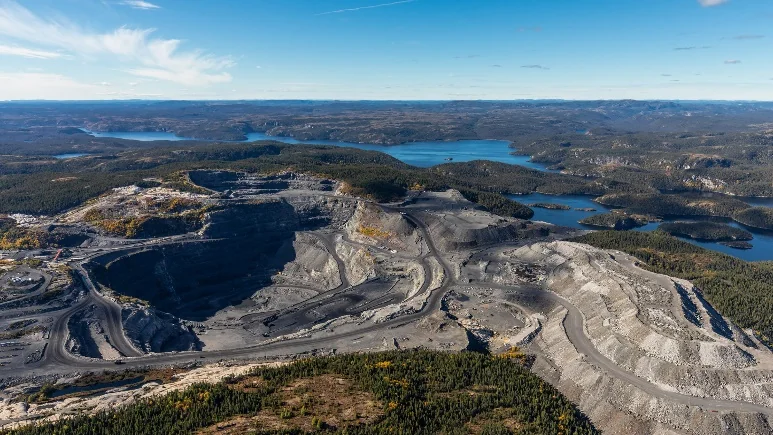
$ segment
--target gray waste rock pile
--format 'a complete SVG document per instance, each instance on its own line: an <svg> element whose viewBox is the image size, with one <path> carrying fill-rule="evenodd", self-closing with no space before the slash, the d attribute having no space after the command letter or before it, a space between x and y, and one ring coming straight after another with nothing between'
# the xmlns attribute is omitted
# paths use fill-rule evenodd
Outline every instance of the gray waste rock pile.
<svg viewBox="0 0 773 435"><path fill-rule="evenodd" d="M514 254L521 260L538 264L548 271L543 280L544 287L564 299L566 304L551 311L542 332L536 342L545 358L536 364L535 369L571 398L608 432L621 433L632 428L638 433L669 433L712 434L727 433L770 434L771 428L766 416L755 411L773 406L773 354L755 343L727 319L709 317L718 315L689 283L639 269L631 258L622 253L614 254L584 245L565 242L551 242L522 247ZM734 409L739 412L711 412L716 409ZM685 405L703 403L706 410ZM581 331L576 330L578 324L584 325Z"/></svg>

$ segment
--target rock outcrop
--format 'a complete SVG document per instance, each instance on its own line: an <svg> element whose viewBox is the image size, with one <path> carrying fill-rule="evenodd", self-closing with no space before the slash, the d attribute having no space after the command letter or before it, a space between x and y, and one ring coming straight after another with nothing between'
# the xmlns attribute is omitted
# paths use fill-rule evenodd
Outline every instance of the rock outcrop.
<svg viewBox="0 0 773 435"><path fill-rule="evenodd" d="M195 333L178 319L170 314L153 309L133 307L122 310L123 323L126 335L131 341L134 346L146 352L161 352L201 350L202 346Z"/></svg>

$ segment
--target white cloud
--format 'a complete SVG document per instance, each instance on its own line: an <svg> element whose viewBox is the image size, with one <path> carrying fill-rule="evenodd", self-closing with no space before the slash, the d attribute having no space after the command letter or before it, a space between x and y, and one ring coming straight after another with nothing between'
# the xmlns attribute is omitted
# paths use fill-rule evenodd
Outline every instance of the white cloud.
<svg viewBox="0 0 773 435"><path fill-rule="evenodd" d="M702 6L707 7L717 6L728 2L730 0L698 0L698 1Z"/></svg>
<svg viewBox="0 0 773 435"><path fill-rule="evenodd" d="M138 92L133 89L125 90L115 90L109 82L101 82L92 84L80 82L64 75L44 73L6 73L0 72L0 100L28 100L32 99L51 100L97 100L120 99L149 98L169 98L169 95L158 93Z"/></svg>
<svg viewBox="0 0 773 435"><path fill-rule="evenodd" d="M731 65L739 64L743 63L739 60L726 60L724 63L728 65Z"/></svg>
<svg viewBox="0 0 773 435"><path fill-rule="evenodd" d="M80 83L62 75L61 74L31 73L0 73L0 99L6 100L19 99L47 99L51 100L78 99L90 98L100 86Z"/></svg>
<svg viewBox="0 0 773 435"><path fill-rule="evenodd" d="M0 0L0 35L40 46L61 49L80 56L88 60L106 60L112 63L119 61L125 64L125 71L138 76L155 78L193 86L231 81L231 75L223 70L234 65L233 61L228 57L218 57L202 53L200 50L180 51L181 40L153 38L154 29L134 29L123 27L107 33L90 32L68 21L41 18L13 1L7 0Z"/></svg>
<svg viewBox="0 0 773 435"><path fill-rule="evenodd" d="M50 59L59 58L63 56L61 53L33 49L22 47L14 46L0 45L0 55L4 55L17 56L35 59Z"/></svg>
<svg viewBox="0 0 773 435"><path fill-rule="evenodd" d="M170 81L188 85L194 85L201 84L201 75L195 71L175 71L158 68L136 68L126 70L131 74L142 77L152 78L166 81ZM206 83L209 84L230 82L232 78L230 74L224 72L219 74L208 74L206 77Z"/></svg>
<svg viewBox="0 0 773 435"><path fill-rule="evenodd" d="M160 6L145 1L139 0L125 0L121 4L129 6L136 9L150 10L151 9L159 9Z"/></svg>

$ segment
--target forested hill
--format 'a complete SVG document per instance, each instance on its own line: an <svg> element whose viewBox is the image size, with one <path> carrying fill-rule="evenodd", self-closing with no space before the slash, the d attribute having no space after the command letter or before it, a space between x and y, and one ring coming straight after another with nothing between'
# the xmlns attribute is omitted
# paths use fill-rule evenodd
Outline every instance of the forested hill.
<svg viewBox="0 0 773 435"><path fill-rule="evenodd" d="M586 416L554 388L530 372L527 366L529 359L514 349L500 357L474 353L446 353L426 351L397 351L367 354L354 354L308 359L282 367L260 368L245 377L227 379L224 383L195 385L186 390L146 400L113 411L103 411L92 417L79 416L54 423L37 425L0 433L4 435L71 434L132 434L242 433L250 431L265 434L334 433L359 434L461 434L465 433L496 434L593 434L598 433Z"/></svg>

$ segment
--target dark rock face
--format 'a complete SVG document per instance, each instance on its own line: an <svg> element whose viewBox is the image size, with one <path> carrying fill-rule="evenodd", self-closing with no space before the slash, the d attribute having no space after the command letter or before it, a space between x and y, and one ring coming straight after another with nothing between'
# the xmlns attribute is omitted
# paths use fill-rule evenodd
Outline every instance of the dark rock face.
<svg viewBox="0 0 773 435"><path fill-rule="evenodd" d="M275 193L290 189L304 189L323 192L328 192L334 190L335 182L306 175L289 172L266 176L229 171L207 170L197 170L188 172L189 179L196 185L228 195L237 196L248 194L256 194Z"/></svg>
<svg viewBox="0 0 773 435"><path fill-rule="evenodd" d="M430 231L434 234L438 249L451 251L465 249L470 249L495 243L510 242L519 240L539 238L548 236L551 232L550 226L526 221L519 221L504 223L498 225L475 229L467 228L460 228L455 226L447 225L440 221L432 218L428 218Z"/></svg>
<svg viewBox="0 0 773 435"><path fill-rule="evenodd" d="M296 258L294 243L296 232L304 230L311 230L330 225L340 227L353 215L356 203L329 195L318 195L319 190L332 190L333 183L288 173L278 177L259 178L262 187L270 186L280 188L284 183L314 188L282 198L273 197L257 200L238 199L238 194L219 201L205 215L198 240L161 244L107 253L92 260L88 266L97 282L119 294L146 301L152 308L131 304L123 309L123 323L127 335L137 348L150 352L201 350L202 345L189 323L205 321L224 308L242 303L271 282L271 277ZM241 181L238 174L230 172L198 171L199 175L213 184ZM238 191L235 186L229 185L224 189ZM247 190L256 187L248 183Z"/></svg>
<svg viewBox="0 0 773 435"><path fill-rule="evenodd" d="M142 222L138 229L135 237L140 238L162 237L166 236L183 234L198 230L201 226L201 222L194 216L183 216L165 217L153 216Z"/></svg>
<svg viewBox="0 0 773 435"><path fill-rule="evenodd" d="M47 229L48 233L47 237L50 242L59 247L76 247L80 245L84 242L89 239L88 235L84 234L82 228L71 226L60 225L54 226L52 225Z"/></svg>
<svg viewBox="0 0 773 435"><path fill-rule="evenodd" d="M202 349L202 344L194 332L172 315L153 309L139 309L135 310L125 309L122 313L123 321L127 336L138 349L148 352L193 351Z"/></svg>
<svg viewBox="0 0 773 435"><path fill-rule="evenodd" d="M132 252L116 257L107 255L96 259L92 268L96 279L102 284L121 294L148 301L152 306L186 320L201 321L213 315L219 310L244 300L269 281L270 275L295 256L292 246L294 234L300 227L300 219L294 208L282 200L260 203L246 203L236 204L213 213L209 217L202 234L211 241L205 241L169 244Z"/></svg>
<svg viewBox="0 0 773 435"><path fill-rule="evenodd" d="M300 227L300 218L293 207L283 200L272 200L274 201L231 203L219 210L209 213L206 219L203 237L211 239L234 238L251 239L255 238L259 240L286 238Z"/></svg>
<svg viewBox="0 0 773 435"><path fill-rule="evenodd" d="M202 170L198 170L194 171L191 171L187 174L192 182L198 185L212 190L221 191L229 189L231 185L239 179L240 174L236 172L228 171Z"/></svg>

